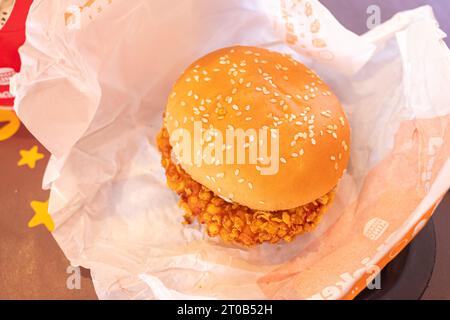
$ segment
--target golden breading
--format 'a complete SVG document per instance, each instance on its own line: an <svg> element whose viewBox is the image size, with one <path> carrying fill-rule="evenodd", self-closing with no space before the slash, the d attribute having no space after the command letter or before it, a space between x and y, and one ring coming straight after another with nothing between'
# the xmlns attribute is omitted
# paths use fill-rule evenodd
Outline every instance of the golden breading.
<svg viewBox="0 0 450 320"><path fill-rule="evenodd" d="M334 197L334 190L308 204L292 209L273 212L254 210L236 203L228 203L208 189L192 179L179 165L174 163L171 158L171 149L168 131L163 127L157 138L157 143L162 156L161 162L165 170L168 186L180 196L179 206L185 210L184 220L186 224L191 224L197 218L200 223L206 225L208 235L212 237L219 236L225 241L247 246L251 246L265 242L276 243L282 239L288 242L293 240L297 235L314 230Z"/></svg>

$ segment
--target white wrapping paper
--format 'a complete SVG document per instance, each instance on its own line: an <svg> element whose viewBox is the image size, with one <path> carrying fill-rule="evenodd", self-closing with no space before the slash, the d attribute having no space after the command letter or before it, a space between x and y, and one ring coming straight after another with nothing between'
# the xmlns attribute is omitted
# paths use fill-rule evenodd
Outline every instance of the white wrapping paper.
<svg viewBox="0 0 450 320"><path fill-rule="evenodd" d="M34 0L27 24L27 41L20 51L23 64L21 73L14 78L15 107L22 121L52 154L44 179L44 186L51 189L50 210L56 225L53 235L72 264L90 268L96 291L100 299L183 299L304 298L337 299L362 290L355 285L364 273L373 272L383 258L391 259L399 243L411 240L406 235L412 227L418 232L425 222L425 212L437 202L450 184L450 55L430 7L402 13L363 36L358 36L343 28L319 1L285 0L180 0L176 1L154 0L114 1ZM253 45L289 53L313 68L325 79L342 101L350 120L352 129L352 150L350 167L339 185L336 202L317 230L288 244L266 245L249 249L230 246L207 237L198 225L182 226L182 210L176 206L177 198L166 186L155 141L170 88L179 75L192 61L213 50L234 44Z"/></svg>

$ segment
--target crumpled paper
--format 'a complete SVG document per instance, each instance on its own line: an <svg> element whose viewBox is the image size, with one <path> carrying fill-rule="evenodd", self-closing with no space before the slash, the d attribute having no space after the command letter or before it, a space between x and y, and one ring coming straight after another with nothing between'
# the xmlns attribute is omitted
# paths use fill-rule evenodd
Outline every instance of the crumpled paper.
<svg viewBox="0 0 450 320"><path fill-rule="evenodd" d="M358 36L345 29L319 1L285 0L200 0L70 1L34 0L27 24L27 41L21 49L22 71L13 81L17 113L26 126L53 153L42 184L51 190L49 209L56 225L53 235L71 263L90 269L96 291L100 299L245 299L332 299L353 297L362 289L358 281L376 273L423 227L433 207L450 185L450 56L430 7L403 12L364 35ZM231 246L206 236L199 225L182 226L182 210L177 207L177 197L166 186L155 141L170 88L182 70L199 57L213 50L234 44L253 45L288 53L317 71L329 84L342 101L352 126L351 163L339 186L335 203L315 232L298 238L291 243L264 245L249 249Z"/></svg>

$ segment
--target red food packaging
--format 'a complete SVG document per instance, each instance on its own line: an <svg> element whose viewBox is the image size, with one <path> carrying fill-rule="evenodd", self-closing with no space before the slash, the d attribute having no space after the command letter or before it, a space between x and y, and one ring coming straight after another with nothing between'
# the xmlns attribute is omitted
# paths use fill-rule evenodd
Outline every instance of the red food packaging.
<svg viewBox="0 0 450 320"><path fill-rule="evenodd" d="M9 90L9 80L15 73L20 71L21 62L18 51L24 42L25 40L25 23L32 0L16 0L13 6L13 9L7 20L0 31L0 108L12 108L14 103L14 99ZM5 18L8 14L8 12L2 10L0 13L0 19Z"/></svg>

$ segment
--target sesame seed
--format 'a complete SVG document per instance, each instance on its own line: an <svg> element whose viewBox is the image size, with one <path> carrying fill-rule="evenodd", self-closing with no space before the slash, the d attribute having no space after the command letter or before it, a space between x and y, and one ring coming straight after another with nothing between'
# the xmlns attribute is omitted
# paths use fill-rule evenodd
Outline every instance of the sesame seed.
<svg viewBox="0 0 450 320"><path fill-rule="evenodd" d="M239 183L243 183L245 180L242 178L241 178L236 181Z"/></svg>
<svg viewBox="0 0 450 320"><path fill-rule="evenodd" d="M281 156L280 161L283 163L287 163L286 159L282 157Z"/></svg>
<svg viewBox="0 0 450 320"><path fill-rule="evenodd" d="M300 149L299 153L301 156L304 155L304 149L302 149L304 148Z"/></svg>
<svg viewBox="0 0 450 320"><path fill-rule="evenodd" d="M253 187L252 183L249 182L248 185L249 188L252 189L253 189Z"/></svg>
<svg viewBox="0 0 450 320"><path fill-rule="evenodd" d="M236 176L238 176L240 172L239 169L236 169L234 173L235 173Z"/></svg>

